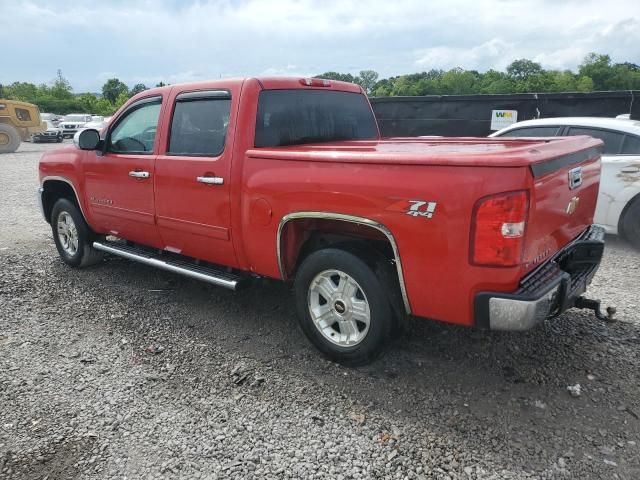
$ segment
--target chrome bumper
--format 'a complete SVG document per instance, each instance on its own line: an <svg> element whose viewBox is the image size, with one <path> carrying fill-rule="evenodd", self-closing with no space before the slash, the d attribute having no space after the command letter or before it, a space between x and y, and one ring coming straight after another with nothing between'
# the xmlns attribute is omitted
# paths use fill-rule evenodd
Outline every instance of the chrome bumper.
<svg viewBox="0 0 640 480"><path fill-rule="evenodd" d="M550 317L560 286L557 285L539 299L531 300L522 300L507 298L493 297L489 299L489 328L493 330L501 330L522 331L530 329L536 325L543 322L546 318Z"/></svg>
<svg viewBox="0 0 640 480"><path fill-rule="evenodd" d="M476 295L475 302L476 326L483 328L516 331L528 330L546 319L555 317L574 305L577 298L583 294L598 269L604 248L604 231L601 227L593 225L577 239L568 245L550 260L523 279L517 291L512 293L482 292Z"/></svg>

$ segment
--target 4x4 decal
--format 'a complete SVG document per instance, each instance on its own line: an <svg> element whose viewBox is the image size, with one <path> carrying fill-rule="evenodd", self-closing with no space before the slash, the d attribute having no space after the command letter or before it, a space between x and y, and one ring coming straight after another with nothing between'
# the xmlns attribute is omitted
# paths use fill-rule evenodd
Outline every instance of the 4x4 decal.
<svg viewBox="0 0 640 480"><path fill-rule="evenodd" d="M420 200L403 200L389 206L386 210L401 212L414 217L421 217L431 219L435 213L437 202Z"/></svg>

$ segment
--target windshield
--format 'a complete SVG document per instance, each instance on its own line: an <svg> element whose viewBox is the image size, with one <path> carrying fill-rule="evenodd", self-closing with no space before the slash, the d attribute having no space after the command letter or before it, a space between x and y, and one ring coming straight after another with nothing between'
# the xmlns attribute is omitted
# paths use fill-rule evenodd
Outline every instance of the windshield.
<svg viewBox="0 0 640 480"><path fill-rule="evenodd" d="M378 130L373 113L364 95L350 92L295 89L293 90L265 90L260 93L257 116L255 142L255 147L269 147L323 142L378 139Z"/></svg>

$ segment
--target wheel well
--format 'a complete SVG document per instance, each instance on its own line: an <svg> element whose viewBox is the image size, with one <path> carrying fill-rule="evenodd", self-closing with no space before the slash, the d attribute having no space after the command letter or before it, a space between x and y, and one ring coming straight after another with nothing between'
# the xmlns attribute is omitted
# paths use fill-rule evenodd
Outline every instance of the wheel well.
<svg viewBox="0 0 640 480"><path fill-rule="evenodd" d="M637 203L640 203L640 193L638 193L627 202L622 211L619 217L618 222L618 233L624 238L625 234L623 226L623 222L626 214L631 207Z"/></svg>
<svg viewBox="0 0 640 480"><path fill-rule="evenodd" d="M373 223L369 224L346 220L321 218L295 218L281 225L278 241L278 251L281 273L284 279L290 279L295 276L297 268L311 253L324 248L340 248L357 256L368 264L388 285L394 309L399 313L410 310L404 291L401 263L395 242L386 228Z"/></svg>
<svg viewBox="0 0 640 480"><path fill-rule="evenodd" d="M72 186L67 182L60 180L48 180L43 183L42 203L45 216L48 222L50 219L53 207L58 199L65 198L74 203L80 210L80 208L76 194Z"/></svg>

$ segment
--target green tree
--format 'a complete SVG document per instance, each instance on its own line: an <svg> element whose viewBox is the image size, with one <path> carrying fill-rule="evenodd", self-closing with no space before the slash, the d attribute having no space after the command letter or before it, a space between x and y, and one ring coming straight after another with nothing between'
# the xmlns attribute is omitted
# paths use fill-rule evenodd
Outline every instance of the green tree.
<svg viewBox="0 0 640 480"><path fill-rule="evenodd" d="M116 110L126 103L129 100L130 96L127 92L123 92L119 94L114 103L115 109L113 110Z"/></svg>
<svg viewBox="0 0 640 480"><path fill-rule="evenodd" d="M130 91L130 95L133 96L139 93L148 89L148 88L145 84L139 83L135 85L134 86Z"/></svg>
<svg viewBox="0 0 640 480"><path fill-rule="evenodd" d="M72 88L69 82L62 74L62 70L58 68L56 78L52 81L52 86L49 91L51 95L55 98L62 99L67 99L72 98Z"/></svg>
<svg viewBox="0 0 640 480"><path fill-rule="evenodd" d="M609 55L603 55L591 52L587 55L579 67L578 72L579 76L586 76L592 79L595 90L607 90L609 86L609 80L613 77L614 71L611 63L611 59Z"/></svg>
<svg viewBox="0 0 640 480"><path fill-rule="evenodd" d="M542 73L542 68L540 64L527 59L518 59L509 64L506 69L508 75L513 78L519 81L526 80L535 75Z"/></svg>
<svg viewBox="0 0 640 480"><path fill-rule="evenodd" d="M12 99L29 102L34 100L38 95L38 88L34 84L26 82L15 82L10 85L6 87L7 96Z"/></svg>
<svg viewBox="0 0 640 480"><path fill-rule="evenodd" d="M514 81L504 72L494 70L490 70L481 75L476 86L480 93L489 94L501 94L512 92L514 91Z"/></svg>
<svg viewBox="0 0 640 480"><path fill-rule="evenodd" d="M582 92L588 92L593 91L594 87L594 83L592 79L590 77L586 76L583 75L577 79L576 88L577 91Z"/></svg>
<svg viewBox="0 0 640 480"><path fill-rule="evenodd" d="M123 94L128 95L129 91L127 85L123 83L123 82L116 78L109 79L103 86L102 91L103 97L110 101L112 104L116 104L119 96Z"/></svg>
<svg viewBox="0 0 640 480"><path fill-rule="evenodd" d="M440 84L440 90L442 94L456 95L465 94L470 94L475 92L475 86L477 79L477 73L470 71L463 70L462 68L454 68L443 74L439 82Z"/></svg>
<svg viewBox="0 0 640 480"><path fill-rule="evenodd" d="M334 80L348 82L353 83L355 79L351 74L346 73L342 73L331 71L314 76L314 78L318 78L330 80Z"/></svg>
<svg viewBox="0 0 640 480"><path fill-rule="evenodd" d="M379 75L378 73L372 70L364 70L359 72L359 76L354 79L354 82L360 85L364 90L368 94L372 92L378 79Z"/></svg>

